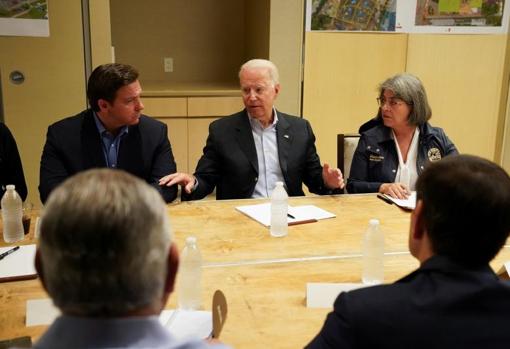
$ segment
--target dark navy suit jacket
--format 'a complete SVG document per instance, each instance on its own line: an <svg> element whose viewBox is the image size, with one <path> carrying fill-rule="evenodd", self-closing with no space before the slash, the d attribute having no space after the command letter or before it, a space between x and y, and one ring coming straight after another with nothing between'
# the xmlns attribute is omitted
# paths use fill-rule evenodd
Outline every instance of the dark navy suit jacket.
<svg viewBox="0 0 510 349"><path fill-rule="evenodd" d="M78 172L93 168L107 167L99 132L95 123L92 110L89 109L71 117L56 122L48 128L47 137L41 160L39 189L41 200L43 204L52 190L67 178ZM149 117L142 115L137 125L129 126L128 132L122 139L119 147L117 168L124 170L144 180L158 190L166 202L174 200L177 194L177 187L159 187L158 182L161 177L176 172L176 166L167 134L167 125Z"/></svg>
<svg viewBox="0 0 510 349"><path fill-rule="evenodd" d="M455 348L508 348L510 341L510 284L505 281L500 281L488 265L473 269L469 269L455 263L445 257L435 256L423 263L419 269L393 284L365 288L340 294L335 302L333 311L328 315L324 325L320 332L307 347L311 349L324 348L446 348L450 349Z"/></svg>
<svg viewBox="0 0 510 349"><path fill-rule="evenodd" d="M183 194L183 200L201 199L212 192L216 186L216 199L242 199L251 197L258 179L258 163L256 149L251 127L246 110L212 122L209 127L209 133L203 154L196 167L195 175L198 181L198 187L189 195ZM303 182L312 193L323 194L332 192L324 185L322 177L322 167L316 151L314 134L308 121L298 117L288 115L277 111L278 121L276 126L278 153L280 165L289 196L300 196L304 195L302 188Z"/></svg>

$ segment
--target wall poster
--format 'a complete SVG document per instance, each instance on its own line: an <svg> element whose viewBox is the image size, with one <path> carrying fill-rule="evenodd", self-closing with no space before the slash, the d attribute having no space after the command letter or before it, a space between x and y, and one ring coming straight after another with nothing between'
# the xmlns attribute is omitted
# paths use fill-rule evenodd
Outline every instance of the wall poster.
<svg viewBox="0 0 510 349"><path fill-rule="evenodd" d="M48 5L48 0L0 0L0 35L5 36L40 36L45 37L49 36Z"/></svg>
<svg viewBox="0 0 510 349"><path fill-rule="evenodd" d="M352 31L430 33L508 33L509 0L307 0L306 30L311 31Z"/></svg>

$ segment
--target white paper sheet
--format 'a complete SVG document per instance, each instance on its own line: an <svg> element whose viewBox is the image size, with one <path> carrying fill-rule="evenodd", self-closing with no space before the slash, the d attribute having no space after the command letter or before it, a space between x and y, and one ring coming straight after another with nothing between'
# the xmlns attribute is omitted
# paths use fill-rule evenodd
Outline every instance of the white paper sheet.
<svg viewBox="0 0 510 349"><path fill-rule="evenodd" d="M288 213L295 218L288 217L288 223L290 224L303 221L314 220L312 219L318 220L336 217L336 215L313 205L305 205L301 206L288 206ZM238 206L236 209L267 227L270 227L270 219L271 203L262 203L264 204Z"/></svg>
<svg viewBox="0 0 510 349"><path fill-rule="evenodd" d="M202 339L206 338L211 334L212 328L212 313L209 311L191 311L178 309L176 310L164 310L160 316L160 323L164 326L172 333L172 335L179 339L194 338L198 338Z"/></svg>
<svg viewBox="0 0 510 349"><path fill-rule="evenodd" d="M349 291L368 286L360 283L307 283L307 291L306 295L307 307L312 308L328 308L332 309L334 302L339 294L342 292Z"/></svg>
<svg viewBox="0 0 510 349"><path fill-rule="evenodd" d="M212 330L212 313L209 311L196 311L174 310L164 310L160 315L159 319L162 325L166 327L176 338L180 339L191 338L191 337L203 339L209 336ZM33 299L26 302L26 326L50 325L60 314L60 310L54 306L51 299Z"/></svg>
<svg viewBox="0 0 510 349"><path fill-rule="evenodd" d="M407 199L397 199L390 196L386 194L378 194L383 196L385 201L386 200L390 201L392 202L398 206L407 209L414 210L416 205L416 193L414 190Z"/></svg>
<svg viewBox="0 0 510 349"><path fill-rule="evenodd" d="M60 315L59 309L54 306L51 299L33 299L31 300L27 300L26 305L26 326L48 325L52 323L56 317Z"/></svg>

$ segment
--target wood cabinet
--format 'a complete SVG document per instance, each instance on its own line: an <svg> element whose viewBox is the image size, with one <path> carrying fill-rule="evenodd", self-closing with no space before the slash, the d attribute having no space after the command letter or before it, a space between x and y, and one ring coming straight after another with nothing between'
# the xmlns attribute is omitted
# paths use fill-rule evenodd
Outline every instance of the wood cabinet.
<svg viewBox="0 0 510 349"><path fill-rule="evenodd" d="M177 166L177 171L182 172L193 173L197 163L201 156L208 134L208 127L211 122L220 118L242 110L243 106L242 100L240 96L192 96L184 97L158 96L146 95L142 99L145 108L144 113L150 116L154 117L163 122L168 126L168 134ZM234 90L233 94L239 93Z"/></svg>

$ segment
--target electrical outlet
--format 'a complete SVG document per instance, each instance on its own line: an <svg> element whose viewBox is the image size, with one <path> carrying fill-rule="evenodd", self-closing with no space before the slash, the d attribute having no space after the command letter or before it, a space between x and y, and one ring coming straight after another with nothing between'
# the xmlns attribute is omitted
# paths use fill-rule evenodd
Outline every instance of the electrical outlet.
<svg viewBox="0 0 510 349"><path fill-rule="evenodd" d="M173 58L169 57L165 57L164 60L164 72L173 72Z"/></svg>

